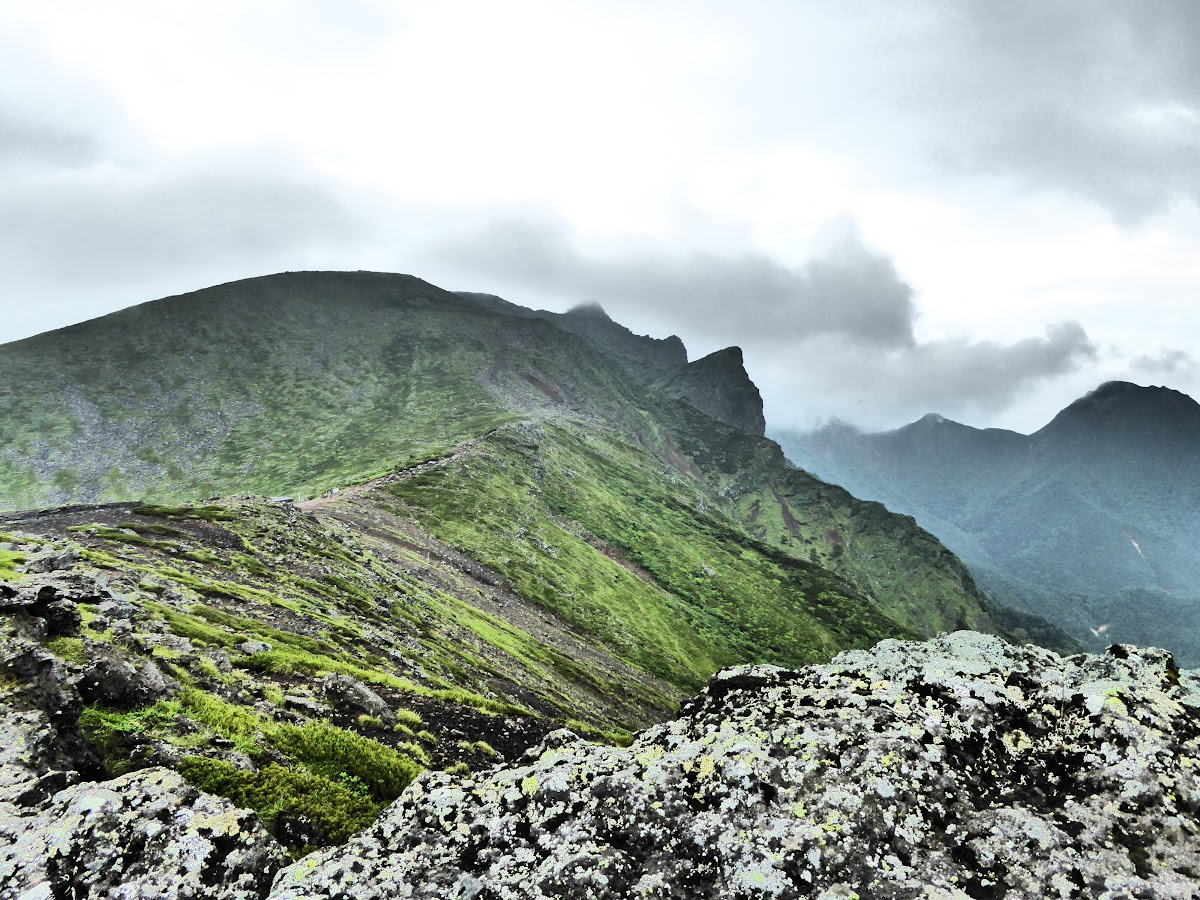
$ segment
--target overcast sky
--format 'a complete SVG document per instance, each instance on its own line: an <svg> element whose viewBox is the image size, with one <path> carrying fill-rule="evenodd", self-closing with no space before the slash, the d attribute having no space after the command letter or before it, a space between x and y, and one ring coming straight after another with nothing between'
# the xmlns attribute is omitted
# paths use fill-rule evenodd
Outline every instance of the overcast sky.
<svg viewBox="0 0 1200 900"><path fill-rule="evenodd" d="M3 0L0 24L0 341L12 340L137 303L242 277L300 268L369 269L413 273L445 288L495 292L518 304L562 310L592 300L638 332L681 335L694 356L739 343L775 428L839 417L867 427L894 427L932 410L968 423L1034 430L1070 400L1112 377L1200 392L1200 5L1192 0L991 0L651 2L207 0L191 3Z"/></svg>

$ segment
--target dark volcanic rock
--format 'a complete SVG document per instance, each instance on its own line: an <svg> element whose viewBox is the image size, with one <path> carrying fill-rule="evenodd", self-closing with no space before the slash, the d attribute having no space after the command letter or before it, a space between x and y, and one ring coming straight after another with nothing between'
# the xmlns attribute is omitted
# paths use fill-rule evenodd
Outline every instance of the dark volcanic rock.
<svg viewBox="0 0 1200 900"><path fill-rule="evenodd" d="M174 695L178 690L177 682L163 674L151 660L125 654L108 645L93 641L87 641L88 665L77 681L78 690L85 701L125 709L131 709L149 705L161 699Z"/></svg>
<svg viewBox="0 0 1200 900"><path fill-rule="evenodd" d="M873 650L842 653L833 663L792 673L761 666L724 672L672 722L654 727L627 749L591 745L561 731L515 766L461 779L432 771L419 778L377 824L344 846L297 863L279 876L273 898L485 897L490 898L706 898L881 897L885 898L1194 897L1200 884L1200 675L1177 671L1168 653L1117 646L1106 656L1061 658L1044 650L1013 647L991 637L961 632L927 643L883 642Z"/></svg>

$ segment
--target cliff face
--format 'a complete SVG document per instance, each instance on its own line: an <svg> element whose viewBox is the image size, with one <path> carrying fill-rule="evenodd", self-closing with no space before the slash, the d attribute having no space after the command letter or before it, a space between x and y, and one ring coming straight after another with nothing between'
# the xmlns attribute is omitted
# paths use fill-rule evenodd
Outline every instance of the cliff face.
<svg viewBox="0 0 1200 900"><path fill-rule="evenodd" d="M252 817L190 788L169 770L149 769L105 783L79 783L49 798L35 788L54 774L37 753L0 755L0 882L9 896L60 896L173 886L178 897L380 900L393 897L532 898L846 898L1189 897L1200 879L1200 673L1177 671L1169 654L1114 644L1104 657L1061 657L974 633L960 632L925 643L889 641L796 671L760 666L725 670L673 720L646 731L627 748L588 744L567 730L553 733L518 761L465 777L434 771L420 776L378 822L346 843L279 870L283 854ZM72 726L37 708L4 719L13 748L40 747ZM58 773L63 784L78 781L79 773Z"/></svg>
<svg viewBox="0 0 1200 900"><path fill-rule="evenodd" d="M683 400L716 419L748 433L763 436L766 428L761 394L745 370L741 348L734 346L715 352L659 379L654 385L668 396Z"/></svg>

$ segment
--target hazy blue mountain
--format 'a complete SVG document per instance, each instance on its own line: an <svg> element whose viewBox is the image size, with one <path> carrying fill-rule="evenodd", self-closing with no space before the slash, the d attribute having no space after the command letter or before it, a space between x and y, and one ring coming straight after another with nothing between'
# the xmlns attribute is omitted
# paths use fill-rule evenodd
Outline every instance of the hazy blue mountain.
<svg viewBox="0 0 1200 900"><path fill-rule="evenodd" d="M1167 609L1200 592L1200 407L1191 397L1169 389L1110 381L1073 403L1031 436L998 429L976 429L932 414L894 431L868 434L838 422L808 434L775 434L793 462L821 477L842 485L857 496L880 501L894 511L912 515L966 561L981 581L1002 599L1046 614L1081 638L1131 606L1144 610L1133 617L1154 635L1153 619L1162 621L1158 643L1192 646L1193 638L1181 638ZM1111 624L1103 639L1123 639Z"/></svg>

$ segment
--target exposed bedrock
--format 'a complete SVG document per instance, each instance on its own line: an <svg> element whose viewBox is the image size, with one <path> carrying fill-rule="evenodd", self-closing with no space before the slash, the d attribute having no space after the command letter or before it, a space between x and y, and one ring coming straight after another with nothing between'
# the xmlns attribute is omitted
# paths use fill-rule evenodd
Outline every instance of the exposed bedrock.
<svg viewBox="0 0 1200 900"><path fill-rule="evenodd" d="M346 845L303 860L281 873L271 896L293 898L459 897L463 898L772 897L1194 897L1200 884L1200 784L1200 677L1177 670L1166 652L1115 646L1105 656L1061 658L1040 649L1014 647L992 637L962 631L927 643L885 641L872 650L842 653L830 664L793 672L762 666L724 671L672 721L647 731L628 749L595 746L559 731L517 765L463 778L428 772L371 828Z"/></svg>

